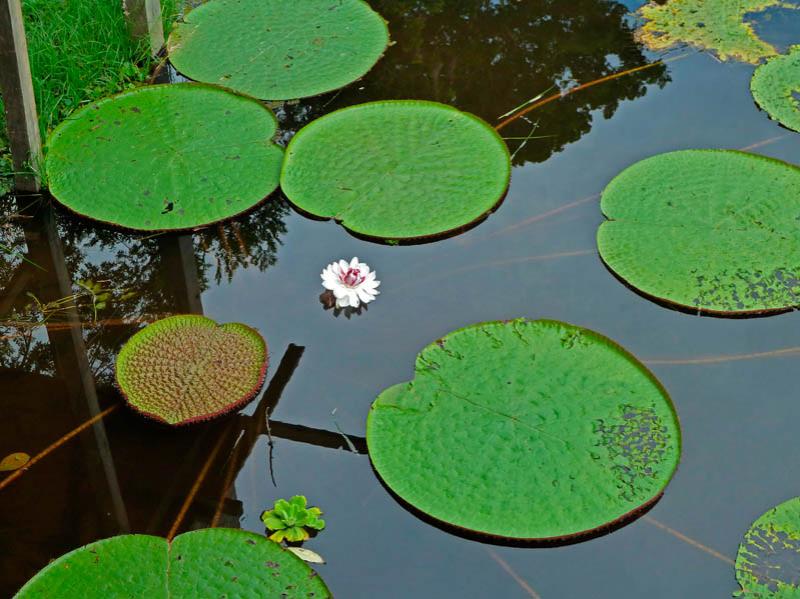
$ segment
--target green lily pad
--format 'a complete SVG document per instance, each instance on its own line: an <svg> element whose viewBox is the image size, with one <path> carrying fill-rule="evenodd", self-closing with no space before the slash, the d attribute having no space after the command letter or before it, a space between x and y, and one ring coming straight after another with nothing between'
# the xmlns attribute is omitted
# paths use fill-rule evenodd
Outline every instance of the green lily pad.
<svg viewBox="0 0 800 599"><path fill-rule="evenodd" d="M19 599L54 597L74 597L84 599L126 599L132 597L155 599L202 597L237 597L330 598L331 594L320 577L299 558L262 536L237 529L205 529L178 535L171 544L162 538L144 535L124 535L98 541L72 551L51 562L27 583L14 598Z"/></svg>
<svg viewBox="0 0 800 599"><path fill-rule="evenodd" d="M377 472L394 493L417 510L451 526L498 537L534 541L571 539L615 524L655 502L668 484L679 462L681 441L678 420L668 394L650 372L627 351L595 332L561 322L520 320L484 323L458 330L425 348L417 357L414 380L388 388L375 400L367 420L368 453Z"/></svg>
<svg viewBox="0 0 800 599"><path fill-rule="evenodd" d="M638 38L652 50L663 51L679 44L687 44L714 52L723 60L731 59L751 63L759 63L763 58L777 54L776 48L757 36L751 24L746 21L746 15L779 6L797 7L782 0L669 0L665 3L650 2L639 10L644 22L638 32Z"/></svg>
<svg viewBox="0 0 800 599"><path fill-rule="evenodd" d="M267 347L265 341L257 331L238 322L221 325L206 317L194 315L181 315L162 319L146 327L134 335L121 350L116 360L116 382L127 402L135 409L147 416L171 425L181 425L208 419L237 409L253 399L263 383L268 363Z"/></svg>
<svg viewBox="0 0 800 599"><path fill-rule="evenodd" d="M735 567L737 580L742 589L735 595L747 599L800 599L800 497L796 497L775 507L756 520L746 534L738 552Z"/></svg>
<svg viewBox="0 0 800 599"><path fill-rule="evenodd" d="M177 25L168 39L167 49L172 65L185 76L198 81L217 84L266 100L285 100L317 95L340 88L360 78L368 72L382 56L389 43L389 33L385 21L362 0L265 0L212 0L189 12L184 22Z"/></svg>
<svg viewBox="0 0 800 599"><path fill-rule="evenodd" d="M235 216L255 206L276 189L284 152L271 139L278 128L273 114L258 102L211 86L196 84L177 84L141 87L94 103L77 112L55 129L48 141L46 168L50 191L61 204L82 216L132 229L152 231L195 228Z"/></svg>
<svg viewBox="0 0 800 599"><path fill-rule="evenodd" d="M281 175L281 189L296 207L316 217L335 219L352 232L370 238L391 241L410 241L425 240L462 230L480 221L500 203L508 187L511 169L508 149L496 132L482 120L447 105L422 101L383 101L349 107L324 116L301 129L289 144Z"/></svg>
<svg viewBox="0 0 800 599"><path fill-rule="evenodd" d="M800 304L800 239L797 232L800 219L800 168L776 160L736 151L712 150L690 150L657 155L631 166L615 178L604 191L600 204L607 219L599 228L597 242L601 257L612 271L625 282L646 295L680 307L712 314L757 314L783 311Z"/></svg>
<svg viewBox="0 0 800 599"><path fill-rule="evenodd" d="M792 47L786 55L776 56L757 68L751 81L751 90L754 98L760 107L768 113L770 117L790 129L800 132L800 101L796 96L800 91L800 44Z"/></svg>

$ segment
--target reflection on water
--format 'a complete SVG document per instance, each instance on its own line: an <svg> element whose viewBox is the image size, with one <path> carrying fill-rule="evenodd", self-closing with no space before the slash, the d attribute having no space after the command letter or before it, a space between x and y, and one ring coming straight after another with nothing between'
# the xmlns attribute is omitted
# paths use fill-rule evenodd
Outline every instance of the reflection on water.
<svg viewBox="0 0 800 599"><path fill-rule="evenodd" d="M338 597L491 597L704 599L729 596L735 585L729 561L749 524L767 509L796 494L800 466L782 457L796 453L796 352L770 353L774 349L800 346L793 314L743 322L696 318L659 307L622 287L596 257L594 235L601 219L596 194L623 168L654 153L690 147L745 148L788 160L800 158L800 136L788 134L754 107L748 88L752 66L718 63L702 53L618 78L550 102L502 131L508 138L535 135L518 153L508 200L484 224L460 236L420 247L387 247L358 240L334 224L305 219L277 198L235 221L187 235L138 235L96 226L40 204L3 205L2 240L39 266L7 253L0 262L0 458L21 450L33 456L95 415L113 411L39 461L0 492L0 596L8 596L52 558L85 542L127 530L161 535L215 523L263 532L258 515L277 498L303 494L326 512L327 530L308 545L329 561L320 571ZM567 547L541 549L492 547L436 529L406 510L383 489L365 457L364 420L378 391L409 378L418 350L452 330L474 322L523 316L561 319L606 333L652 364L677 406L684 432L684 457L676 479L649 515L605 536ZM499 116L542 92L562 90L658 60L634 43L631 10L639 3L598 0L372 0L389 21L395 44L372 74L341 92L277 108L286 140L303 124L329 110L373 99L416 97L448 102L497 124ZM270 380L262 395L239 415L175 431L124 410L113 386L113 359L123 343L147 322L175 312L202 312L219 321L240 321L262 330L271 350ZM320 305L319 271L332 260L342 255L361 257L381 272L381 299L356 318L335 318ZM112 302L95 314L85 306L73 307L37 328L7 321L25 312L31 297L50 302L75 293L77 280L104 281L137 294ZM769 25L776 37L790 36L776 16ZM731 364L727 354L746 356Z"/></svg>

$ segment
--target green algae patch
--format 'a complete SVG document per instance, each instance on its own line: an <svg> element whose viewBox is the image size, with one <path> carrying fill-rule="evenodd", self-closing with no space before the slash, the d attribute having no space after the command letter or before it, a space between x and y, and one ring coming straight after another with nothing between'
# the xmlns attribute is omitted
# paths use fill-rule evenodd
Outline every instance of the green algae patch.
<svg viewBox="0 0 800 599"><path fill-rule="evenodd" d="M800 45L791 47L787 54L774 57L757 68L751 81L751 91L756 102L772 118L787 128L800 132L800 65Z"/></svg>
<svg viewBox="0 0 800 599"><path fill-rule="evenodd" d="M264 100L286 100L317 95L340 88L362 77L376 64L389 44L389 35L385 20L361 0L294 0L288 3L284 0L211 0L188 13L184 21L176 26L167 43L168 56L176 69L191 79L221 85Z"/></svg>
<svg viewBox="0 0 800 599"><path fill-rule="evenodd" d="M121 350L116 360L116 382L129 405L145 415L171 425L181 425L208 419L237 409L252 399L263 384L268 362L267 346L260 333L240 323L219 324L205 317L194 315L181 315L167 318L151 324L134 335Z"/></svg>
<svg viewBox="0 0 800 599"><path fill-rule="evenodd" d="M94 103L77 112L55 129L47 144L46 172L51 193L63 206L80 215L130 229L150 231L190 229L233 217L257 205L277 188L283 151L271 141L277 130L277 121L272 113L258 102L211 86L190 83L141 87Z"/></svg>
<svg viewBox="0 0 800 599"><path fill-rule="evenodd" d="M528 541L565 540L592 533L618 523L658 500L679 464L681 442L678 419L666 391L642 364L611 340L589 330L552 320L480 323L454 332L424 349L417 357L414 380L388 388L375 400L367 420L368 453L377 472L395 494L418 511L451 526L496 537Z"/></svg>
<svg viewBox="0 0 800 599"><path fill-rule="evenodd" d="M488 124L474 116L445 105L431 102L402 100L368 103L336 111L307 125L289 143L281 175L281 188L288 198L299 210L317 217L336 220L353 233L372 239L394 242L427 240L458 232L480 221L500 203L509 184L511 170L509 153L503 141Z"/></svg>
<svg viewBox="0 0 800 599"><path fill-rule="evenodd" d="M680 44L686 44L714 52L721 60L736 60L755 64L767 57L777 54L776 48L758 37L751 24L747 22L747 15L775 7L797 8L797 5L780 0L670 0L662 4L652 2L642 7L638 12L645 21L637 32L639 40L655 51L663 51Z"/></svg>
<svg viewBox="0 0 800 599"><path fill-rule="evenodd" d="M800 497L796 497L775 507L756 520L746 534L739 548L735 564L736 578L742 589L734 595L743 599L800 599Z"/></svg>
<svg viewBox="0 0 800 599"><path fill-rule="evenodd" d="M786 311L800 303L800 168L777 160L736 151L716 150L687 150L658 155L634 164L615 178L602 193L601 208L607 219L598 229L597 242L600 254L607 266L622 280L647 296L684 309L720 315L745 315Z"/></svg>
<svg viewBox="0 0 800 599"><path fill-rule="evenodd" d="M95 542L63 555L45 567L20 590L14 599L28 599L50 597L79 597L83 599L126 599L132 597L159 599L199 597L281 597L286 599L329 598L331 594L320 577L299 558L263 536L236 529L205 529L179 535L170 543L163 538L145 535L123 535Z"/></svg>

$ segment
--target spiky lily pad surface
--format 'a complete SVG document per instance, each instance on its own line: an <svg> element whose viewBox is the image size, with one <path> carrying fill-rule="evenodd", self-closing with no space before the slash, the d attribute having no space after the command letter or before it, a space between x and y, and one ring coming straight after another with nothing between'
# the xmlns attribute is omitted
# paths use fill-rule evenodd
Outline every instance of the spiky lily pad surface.
<svg viewBox="0 0 800 599"><path fill-rule="evenodd" d="M300 209L317 217L334 218L351 231L367 237L391 241L412 241L433 238L463 229L485 217L503 198L510 180L510 158L505 143L488 124L474 116L442 104L422 101L382 101L354 106L331 113L304 127L289 143L281 176L281 186L290 201Z"/></svg>
<svg viewBox="0 0 800 599"><path fill-rule="evenodd" d="M177 25L168 40L167 49L172 64L184 75L195 80L222 85L264 100L286 100L316 95L343 87L365 75L381 57L390 41L385 20L361 0L211 0L188 13L184 22Z"/></svg>
<svg viewBox="0 0 800 599"><path fill-rule="evenodd" d="M742 590L735 595L744 599L800 599L800 497L796 497L777 506L763 515L751 526L739 548L735 565L737 578Z"/></svg>
<svg viewBox="0 0 800 599"><path fill-rule="evenodd" d="M774 47L757 36L751 24L746 21L748 14L780 6L797 7L782 0L669 0L665 3L650 2L639 10L645 21L638 33L638 37L653 50L662 51L679 44L687 44L714 52L723 60L732 59L756 64L764 58L778 53Z"/></svg>
<svg viewBox="0 0 800 599"><path fill-rule="evenodd" d="M271 141L278 127L274 115L258 102L211 86L190 83L143 87L98 101L75 113L55 130L48 140L46 168L50 191L61 204L83 216L131 229L152 231L194 228L238 215L258 204L277 187L283 151Z"/></svg>
<svg viewBox="0 0 800 599"><path fill-rule="evenodd" d="M89 599L126 599L132 597L153 599L204 597L280 597L288 599L329 598L331 594L320 577L299 558L263 536L236 529L205 529L178 535L171 544L163 538L143 535L123 535L95 542L65 554L45 567L20 590L15 599L54 597Z"/></svg>
<svg viewBox="0 0 800 599"><path fill-rule="evenodd" d="M171 425L180 425L211 418L236 409L253 398L263 383L268 360L266 343L257 331L242 324L232 323L221 325L203 316L181 315L157 321L135 334L121 350L116 363L116 378L118 386L130 405L144 414Z"/></svg>
<svg viewBox="0 0 800 599"><path fill-rule="evenodd" d="M790 129L800 132L800 100L796 99L800 91L800 45L791 47L787 54L774 57L764 64L757 68L751 81L751 90L754 98L760 107L768 113L770 117Z"/></svg>
<svg viewBox="0 0 800 599"><path fill-rule="evenodd" d="M662 493L679 463L681 441L678 420L667 393L649 371L624 349L597 333L561 322L519 320L478 324L456 331L424 349L417 357L414 380L388 388L374 402L367 421L367 438L370 458L379 475L400 498L433 518L460 528L505 538L532 540L565 539L606 527L654 502Z"/></svg>
<svg viewBox="0 0 800 599"><path fill-rule="evenodd" d="M629 167L614 179L602 194L601 207L607 219L599 228L597 242L601 257L613 272L633 287L647 295L678 306L714 314L753 314L784 311L800 304L800 241L798 223L800 212L800 168L776 160L735 151L707 150L688 150L654 156Z"/></svg>

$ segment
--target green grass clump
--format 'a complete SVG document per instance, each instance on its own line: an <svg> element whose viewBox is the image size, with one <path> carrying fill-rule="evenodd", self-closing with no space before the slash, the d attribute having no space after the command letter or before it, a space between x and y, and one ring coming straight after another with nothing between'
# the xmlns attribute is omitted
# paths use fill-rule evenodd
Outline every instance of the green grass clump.
<svg viewBox="0 0 800 599"><path fill-rule="evenodd" d="M74 110L84 104L134 86L145 81L154 63L146 41L135 41L130 36L120 0L22 0L34 88L42 136L46 137L48 132ZM12 171L9 152L4 111L0 109L0 174ZM181 0L161 0L166 34L178 13ZM3 193L3 180L0 176L0 193Z"/></svg>

